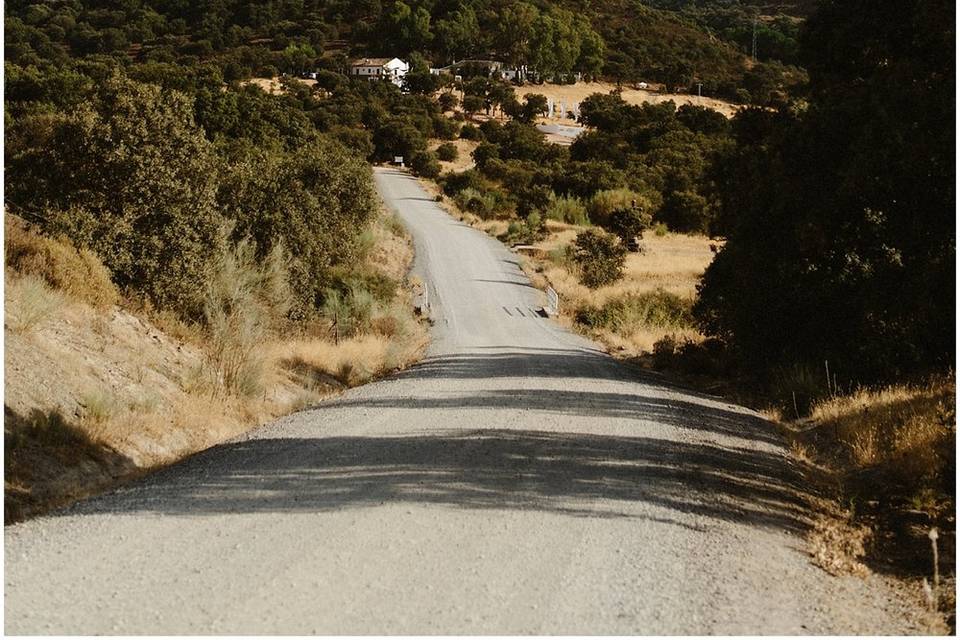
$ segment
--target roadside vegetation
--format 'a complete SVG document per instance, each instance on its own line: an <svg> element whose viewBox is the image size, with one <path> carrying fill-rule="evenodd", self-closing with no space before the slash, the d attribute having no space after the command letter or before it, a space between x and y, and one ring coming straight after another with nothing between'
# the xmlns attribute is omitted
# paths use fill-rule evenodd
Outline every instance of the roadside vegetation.
<svg viewBox="0 0 960 640"><path fill-rule="evenodd" d="M308 405L327 395L407 366L418 358L426 342L426 330L414 317L406 276L413 250L397 221L381 212L368 228L347 286L351 292L335 309L322 308L307 321L295 322L287 315L297 302L275 252L264 261L254 261L252 245L244 241L219 257L201 298L203 316L192 322L120 293L97 256L76 248L68 238L41 235L40 229L8 213L5 219L6 280L5 319L5 522L15 521L90 494L238 434L262 422Z"/></svg>
<svg viewBox="0 0 960 640"><path fill-rule="evenodd" d="M881 63L865 40L844 40L843 53L834 51L839 25L856 23L857 9L827 2L802 32L799 54L811 76L801 95L779 109L742 109L731 120L707 109L669 104L631 106L615 93L594 95L581 103L580 122L589 129L567 148L548 144L518 116L523 108L504 98L506 123L486 119L468 133L477 143L473 167L439 176L443 202L459 217L518 247L536 284L560 292L561 321L604 342L612 352L647 367L669 371L700 387L764 408L786 428L798 453L815 467L838 528L858 536L815 534L815 547L832 540L824 557L853 556L853 562L822 561L827 568L864 566L932 582L931 531L937 531L941 571L952 567L955 542L953 323L955 318L952 159L954 140L938 123L951 121L952 62L936 62L924 52L949 46L947 32L933 26L947 17L947 6L892 5L876 11L869 33L882 34L884 55L898 64ZM929 601L948 612L952 587L942 585ZM926 39L910 40L920 24Z"/></svg>
<svg viewBox="0 0 960 640"><path fill-rule="evenodd" d="M423 331L411 318L403 280L409 256L395 222L379 213L368 165L402 156L415 173L436 183L436 197L458 215L519 249L535 282L561 293L561 322L600 340L617 355L749 403L786 422L797 452L822 470L827 493L850 531L869 530L869 537L833 537L873 567L928 578L919 531L937 529L944 559L953 553L954 383L955 261L954 116L953 7L943 2L788 3L766 16L759 5L611 0L591 4L482 1L457 3L351 2L154 4L136 1L111 10L94 3L9 3L5 20L7 334L12 344L36 350L86 326L109 353L108 336L128 325L168 346L155 365L120 369L141 382L163 368L170 401L118 391L117 380L78 390L58 405L9 405L7 438L17 514L61 498L36 498L35 457L48 450L78 468L70 453L100 448L103 474L164 457L118 427L162 407L187 407L181 415L218 415L202 424L249 424L331 388L353 384L411 361ZM468 64L458 70L463 80L428 72L443 61L488 56L536 68L532 81L602 80L611 90L581 100L578 121L587 130L568 146L548 143L536 128L549 104L537 84L519 88ZM404 86L350 79L341 72L354 54L400 56L412 63ZM733 114L670 101L636 105L621 92L641 82L745 105ZM191 429L174 411L144 430L157 440ZM195 450L210 439L183 439L156 451ZM6 386L34 366L25 360Z"/></svg>

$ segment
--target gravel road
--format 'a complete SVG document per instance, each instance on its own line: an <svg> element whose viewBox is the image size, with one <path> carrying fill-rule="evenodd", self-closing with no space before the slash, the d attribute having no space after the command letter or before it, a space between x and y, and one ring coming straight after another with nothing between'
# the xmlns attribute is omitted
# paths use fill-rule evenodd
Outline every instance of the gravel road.
<svg viewBox="0 0 960 640"><path fill-rule="evenodd" d="M5 528L5 632L12 634L396 633L401 634L685 634L908 633L915 630L897 594L878 578L832 578L811 564L804 548L805 513L798 474L773 428L749 410L682 390L617 363L592 344L538 315L542 294L525 278L514 256L497 242L445 215L412 178L398 170L377 169L376 180L386 202L397 208L416 239L416 271L429 286L434 327L428 355L420 365L264 427L126 487L49 516Z"/></svg>

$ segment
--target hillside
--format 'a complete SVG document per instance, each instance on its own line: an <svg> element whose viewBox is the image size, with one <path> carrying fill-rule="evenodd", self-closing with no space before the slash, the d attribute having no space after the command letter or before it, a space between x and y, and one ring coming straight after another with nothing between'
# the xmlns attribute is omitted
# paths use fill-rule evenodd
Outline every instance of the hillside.
<svg viewBox="0 0 960 640"><path fill-rule="evenodd" d="M438 64L465 58L494 57L509 63L528 65L546 77L569 78L574 73L626 82L643 81L663 83L674 89L692 90L698 82L705 94L743 101L765 101L767 92L757 84L790 85L797 72L775 65L761 73L754 69L738 42L739 35L685 11L656 8L637 0L606 0L594 3L503 0L486 0L462 4L402 3L307 2L271 5L267 10L239 0L182 4L137 0L114 10L87 2L40 5L22 1L6 5L6 62L26 67L66 63L82 57L95 62L207 65L217 69L227 81L320 69L340 70L349 55L421 56ZM762 61L774 62L764 41ZM784 54L779 61L795 62Z"/></svg>

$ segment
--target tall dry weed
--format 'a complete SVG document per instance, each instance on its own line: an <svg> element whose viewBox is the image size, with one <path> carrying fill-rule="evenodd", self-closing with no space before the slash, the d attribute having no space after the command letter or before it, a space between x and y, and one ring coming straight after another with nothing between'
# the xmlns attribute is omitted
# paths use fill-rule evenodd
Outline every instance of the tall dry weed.
<svg viewBox="0 0 960 640"><path fill-rule="evenodd" d="M22 277L7 278L5 293L5 325L17 334L26 335L40 328L47 323L53 320L66 304L62 295L53 289L39 276L29 274Z"/></svg>
<svg viewBox="0 0 960 640"><path fill-rule="evenodd" d="M248 397L261 392L265 375L265 355L262 348L265 341L290 308L292 298L287 279L287 262L283 247L277 246L261 264L257 262L253 246L249 241L243 240L221 254L215 262L215 270L208 282L203 305L205 323L210 339L210 361L208 370L213 379L213 388L229 393Z"/></svg>

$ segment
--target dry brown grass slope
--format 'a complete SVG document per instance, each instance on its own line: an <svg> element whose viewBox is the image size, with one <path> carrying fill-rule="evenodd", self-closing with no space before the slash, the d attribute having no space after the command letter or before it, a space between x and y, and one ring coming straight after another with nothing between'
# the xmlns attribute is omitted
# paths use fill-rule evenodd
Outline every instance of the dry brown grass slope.
<svg viewBox="0 0 960 640"><path fill-rule="evenodd" d="M412 258L412 248L401 227L391 218L383 215L371 231L366 266L398 280L402 291L387 307L374 309L369 329L336 343L323 326L291 336L271 334L248 357L258 360L256 393L241 393L217 383L210 338L198 327L189 327L160 312L146 312L121 299L96 257L71 246L66 240L42 237L19 219L6 216L5 325L5 522L20 519L107 488L116 482L189 455L341 389L404 366L418 358L426 340L426 330L414 320L404 278Z"/></svg>

